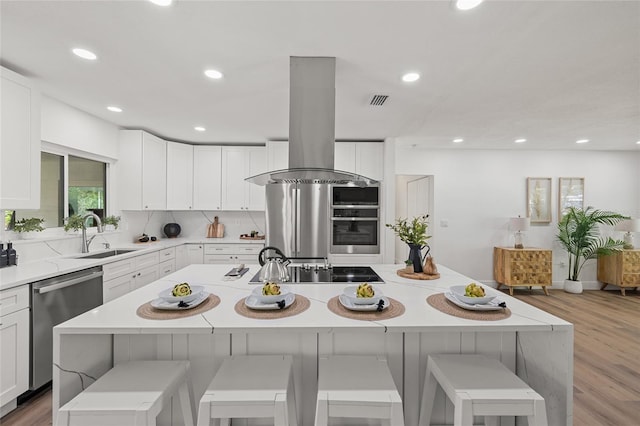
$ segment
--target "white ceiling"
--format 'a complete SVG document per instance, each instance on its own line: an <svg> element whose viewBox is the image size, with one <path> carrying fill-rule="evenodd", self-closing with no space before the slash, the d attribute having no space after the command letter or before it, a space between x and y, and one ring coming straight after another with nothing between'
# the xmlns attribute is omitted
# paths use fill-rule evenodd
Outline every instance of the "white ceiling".
<svg viewBox="0 0 640 426"><path fill-rule="evenodd" d="M487 1L476 9L461 13L448 1L281 1L177 1L166 9L144 1L0 1L1 64L36 80L45 94L126 128L142 128L167 139L200 143L247 143L287 138L289 56L335 56L337 60L336 91L336 139L372 139L397 138L398 142L438 148L454 146L450 141L458 136L466 140L455 148L578 149L638 150L640 137L640 1ZM90 63L71 54L71 48L81 46L96 52L98 60ZM418 71L423 77L411 85L399 79L407 71ZM202 74L205 68L218 68L226 77L213 81ZM368 106L373 94L390 95L383 107ZM106 105L122 106L124 113L107 112ZM528 138L526 144L514 145L514 138ZM196 124L208 128L203 134L193 130ZM591 139L586 145L575 145L576 139Z"/></svg>

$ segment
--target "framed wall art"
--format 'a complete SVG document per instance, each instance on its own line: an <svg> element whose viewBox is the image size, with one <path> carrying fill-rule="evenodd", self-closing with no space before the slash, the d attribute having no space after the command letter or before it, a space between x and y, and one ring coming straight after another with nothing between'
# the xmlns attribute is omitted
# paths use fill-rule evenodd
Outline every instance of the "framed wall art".
<svg viewBox="0 0 640 426"><path fill-rule="evenodd" d="M584 207L584 178L578 177L559 177L559 192L558 215L559 220L564 215L569 207L575 207L581 209Z"/></svg>
<svg viewBox="0 0 640 426"><path fill-rule="evenodd" d="M530 219L530 223L551 223L551 205L552 201L551 197L552 183L552 178L527 177L527 215Z"/></svg>

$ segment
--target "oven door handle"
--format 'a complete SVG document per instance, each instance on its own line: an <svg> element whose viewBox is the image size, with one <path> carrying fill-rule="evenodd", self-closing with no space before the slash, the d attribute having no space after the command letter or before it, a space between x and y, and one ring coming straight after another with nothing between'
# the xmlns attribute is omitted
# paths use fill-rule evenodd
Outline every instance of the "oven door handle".
<svg viewBox="0 0 640 426"><path fill-rule="evenodd" d="M332 217L331 220L334 221L378 221L378 218L364 218L346 217Z"/></svg>
<svg viewBox="0 0 640 426"><path fill-rule="evenodd" d="M103 271L99 271L91 274L86 275L73 279L35 289L36 294L42 294L61 289L75 285L96 278L103 276Z"/></svg>

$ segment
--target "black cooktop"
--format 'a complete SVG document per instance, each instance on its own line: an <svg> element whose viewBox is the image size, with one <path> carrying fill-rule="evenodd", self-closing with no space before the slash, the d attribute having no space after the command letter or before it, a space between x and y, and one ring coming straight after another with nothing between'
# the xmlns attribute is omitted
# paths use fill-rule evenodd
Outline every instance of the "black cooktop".
<svg viewBox="0 0 640 426"><path fill-rule="evenodd" d="M307 269L299 265L289 265L288 268L291 279L289 283L310 283L314 284L323 283L360 283L364 282L381 284L385 282L378 276L372 268L365 266L334 266L328 269L324 269L321 265L317 268L310 266ZM251 284L263 284L259 279L259 272L248 282Z"/></svg>

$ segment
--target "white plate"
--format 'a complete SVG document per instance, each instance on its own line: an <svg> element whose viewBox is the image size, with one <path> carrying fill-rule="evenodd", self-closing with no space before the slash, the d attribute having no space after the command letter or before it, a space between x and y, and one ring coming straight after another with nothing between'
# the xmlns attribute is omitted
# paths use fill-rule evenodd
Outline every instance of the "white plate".
<svg viewBox="0 0 640 426"><path fill-rule="evenodd" d="M354 304L349 297L344 294L340 294L339 299L340 303L346 308L350 310L357 311L376 311L378 307L377 303L371 304ZM390 302L388 298L384 297L379 297L378 299L384 301L383 310L390 306Z"/></svg>
<svg viewBox="0 0 640 426"><path fill-rule="evenodd" d="M245 298L245 305L251 309L260 310L277 310L281 309L277 303L263 303L253 294ZM283 309L288 308L295 300L295 293L290 292L282 296L282 299L279 300L285 300L285 305Z"/></svg>
<svg viewBox="0 0 640 426"><path fill-rule="evenodd" d="M505 309L502 307L498 305L503 302L501 299L495 298L487 304L473 305L468 304L458 299L455 294L449 292L445 292L444 295L447 299L458 306L468 310L485 311L489 311Z"/></svg>
<svg viewBox="0 0 640 426"><path fill-rule="evenodd" d="M376 286L372 286L374 291L374 296L370 298L357 297L357 290L358 286L348 286L344 289L343 294L344 296L349 299L352 305L368 305L377 304L380 300L384 296L382 291Z"/></svg>
<svg viewBox="0 0 640 426"><path fill-rule="evenodd" d="M282 294L276 295L262 295L262 290L263 286L260 286L253 289L252 294L259 302L263 303L272 304L280 300L285 297L289 294L291 294L291 290L288 286L279 284L280 288L280 293Z"/></svg>
<svg viewBox="0 0 640 426"><path fill-rule="evenodd" d="M201 286L190 286L192 293L186 296L182 296L180 297L171 295L174 287L164 290L159 293L159 297L165 301L169 303L177 303L183 300L185 303L189 303L196 299L200 297L200 293L202 293L205 287Z"/></svg>
<svg viewBox="0 0 640 426"><path fill-rule="evenodd" d="M186 307L179 307L179 302L169 302L161 298L157 298L150 302L151 306L157 309L168 310L187 310L195 307L199 305L205 301L208 297L209 293L205 291L200 291L195 299L190 302L184 302L189 305Z"/></svg>

